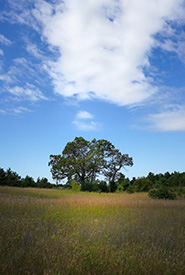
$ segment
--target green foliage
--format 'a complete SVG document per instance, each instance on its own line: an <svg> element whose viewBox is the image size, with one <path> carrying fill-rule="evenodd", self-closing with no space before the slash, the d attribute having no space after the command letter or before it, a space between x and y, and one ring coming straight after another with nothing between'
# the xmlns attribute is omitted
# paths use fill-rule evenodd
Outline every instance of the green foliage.
<svg viewBox="0 0 185 275"><path fill-rule="evenodd" d="M86 140L82 137L76 137L73 142L68 142L65 147L61 155L50 155L50 160L49 165L51 168L52 177L58 181L67 178L78 178L81 185L81 189L83 192L86 188L85 185L85 181L87 180L92 183L92 179L96 178L96 175L103 174L110 184L110 182L115 182L119 174L120 169L125 166L132 166L133 164L132 158L131 158L126 154L122 154L108 141L103 139L99 140L93 139L91 142Z"/></svg>
<svg viewBox="0 0 185 275"><path fill-rule="evenodd" d="M105 192L105 193L109 192L109 189L107 185L106 181L101 180L99 183L99 190L100 188L101 192Z"/></svg>
<svg viewBox="0 0 185 275"><path fill-rule="evenodd" d="M123 185L119 184L117 187L116 193L117 191L117 193L125 191L124 190Z"/></svg>
<svg viewBox="0 0 185 275"><path fill-rule="evenodd" d="M144 177L140 178L139 178L135 180L133 187L135 192L147 192L151 189L152 185L152 182L148 179Z"/></svg>
<svg viewBox="0 0 185 275"><path fill-rule="evenodd" d="M130 193L134 193L134 189L133 185L130 184L127 189L127 193L132 194Z"/></svg>
<svg viewBox="0 0 185 275"><path fill-rule="evenodd" d="M176 194L174 189L170 187L164 186L159 185L159 186L156 187L150 190L149 190L148 194L151 198L156 199L167 199L172 200L176 199Z"/></svg>
<svg viewBox="0 0 185 275"><path fill-rule="evenodd" d="M101 193L101 190L98 183L94 183L92 186L92 192L96 192Z"/></svg>
<svg viewBox="0 0 185 275"><path fill-rule="evenodd" d="M81 186L77 184L75 180L72 180L72 185L71 183L72 189L72 191L76 191L74 192L79 191L80 191L81 187Z"/></svg>
<svg viewBox="0 0 185 275"><path fill-rule="evenodd" d="M40 188L51 188L52 186L48 181L48 179L46 178L40 178L42 179L38 178L37 181L37 186Z"/></svg>
<svg viewBox="0 0 185 275"><path fill-rule="evenodd" d="M23 180L22 178L21 185L23 187L37 187L37 185L32 177L26 176Z"/></svg>
<svg viewBox="0 0 185 275"><path fill-rule="evenodd" d="M185 188L183 187L178 187L176 190L177 195L180 197L184 197L185 199Z"/></svg>
<svg viewBox="0 0 185 275"><path fill-rule="evenodd" d="M46 188L50 188L55 185L53 185L50 183L49 183L47 178L42 178L41 180L39 177L36 183L33 178L27 175L26 177L21 179L21 177L15 172L13 172L10 168L5 172L1 167L0 169L0 184L1 186L6 185L6 186L23 187L35 187Z"/></svg>
<svg viewBox="0 0 185 275"><path fill-rule="evenodd" d="M6 172L6 181L7 185L12 186L18 186L16 187L20 186L21 178L16 172L14 172L9 168Z"/></svg>
<svg viewBox="0 0 185 275"><path fill-rule="evenodd" d="M129 188L130 182L129 178L126 178L124 174L120 173L120 178L119 176L118 183L117 192L121 192L127 190L128 186Z"/></svg>
<svg viewBox="0 0 185 275"><path fill-rule="evenodd" d="M157 174L155 175L151 172L150 172L147 177L152 183L153 185L157 184L164 185L172 187L185 187L185 172L182 173L176 172L171 173L167 172L164 174Z"/></svg>
<svg viewBox="0 0 185 275"><path fill-rule="evenodd" d="M83 191L96 192L109 192L108 186L107 185L105 181L96 180L92 181L85 180L84 185Z"/></svg>
<svg viewBox="0 0 185 275"><path fill-rule="evenodd" d="M117 184L113 181L112 180L109 184L109 189L111 193L115 192L117 189Z"/></svg>
<svg viewBox="0 0 185 275"><path fill-rule="evenodd" d="M1 186L6 185L6 175L5 171L1 168L0 169L0 185L3 185Z"/></svg>

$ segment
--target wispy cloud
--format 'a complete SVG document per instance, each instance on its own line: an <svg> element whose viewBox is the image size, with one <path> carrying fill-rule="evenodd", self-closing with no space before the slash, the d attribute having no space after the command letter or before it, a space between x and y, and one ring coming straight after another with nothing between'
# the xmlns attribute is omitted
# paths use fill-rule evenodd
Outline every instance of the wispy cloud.
<svg viewBox="0 0 185 275"><path fill-rule="evenodd" d="M16 99L20 100L24 100L26 99L32 101L45 100L47 99L40 90L33 85L28 84L24 87L19 86L15 86L11 88L9 88L9 93L13 95Z"/></svg>
<svg viewBox="0 0 185 275"><path fill-rule="evenodd" d="M170 108L159 113L149 115L146 120L146 121L151 125L147 128L153 131L169 132L170 131L185 131L185 105L183 106L176 105L170 107Z"/></svg>
<svg viewBox="0 0 185 275"><path fill-rule="evenodd" d="M21 114L27 112L31 112L31 110L26 107L20 106L18 107L13 109L12 111L17 114Z"/></svg>
<svg viewBox="0 0 185 275"><path fill-rule="evenodd" d="M44 88L47 84L46 83L47 75L45 75L45 71L41 64L34 63L30 60L22 57L13 59L10 67L5 71L2 69L0 73L0 81L2 82L1 89L2 92L7 95L7 101L17 100L19 101L26 100L35 102L36 101L49 99L43 92Z"/></svg>
<svg viewBox="0 0 185 275"><path fill-rule="evenodd" d="M22 114L26 112L32 112L32 110L24 106L20 106L12 107L8 106L10 107L5 107L4 109L0 109L0 113L6 115L17 115Z"/></svg>
<svg viewBox="0 0 185 275"><path fill-rule="evenodd" d="M13 24L24 24L30 26L34 29L38 31L39 29L37 22L31 12L32 8L36 2L40 1L38 0L17 0L16 2L13 0L7 0L8 3L11 8L8 12L7 10L1 11L0 18L1 21L7 21Z"/></svg>
<svg viewBox="0 0 185 275"><path fill-rule="evenodd" d="M77 128L78 130L87 131L93 131L98 129L99 127L99 123L96 122L92 120L95 117L92 114L86 111L79 111L76 115L75 119L74 119L73 123Z"/></svg>
<svg viewBox="0 0 185 275"><path fill-rule="evenodd" d="M78 130L85 131L93 131L97 130L97 126L98 126L96 122L92 121L91 121L88 123L83 121L75 120L74 119L73 123L77 128Z"/></svg>
<svg viewBox="0 0 185 275"><path fill-rule="evenodd" d="M2 49L0 49L0 55L2 55L3 57L4 53Z"/></svg>
<svg viewBox="0 0 185 275"><path fill-rule="evenodd" d="M38 46L30 41L26 38L25 41L26 45L26 49L28 53L38 59L44 59L45 57L43 53L38 47Z"/></svg>
<svg viewBox="0 0 185 275"><path fill-rule="evenodd" d="M11 45L12 43L9 39L4 36L5 35L0 34L0 43L1 43L7 46Z"/></svg>

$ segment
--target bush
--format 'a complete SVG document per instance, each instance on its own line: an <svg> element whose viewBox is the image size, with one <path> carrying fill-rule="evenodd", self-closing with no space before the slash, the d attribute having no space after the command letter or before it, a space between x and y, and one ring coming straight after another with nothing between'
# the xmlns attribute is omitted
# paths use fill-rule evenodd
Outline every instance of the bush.
<svg viewBox="0 0 185 275"><path fill-rule="evenodd" d="M116 191L117 187L117 184L113 181L111 181L109 185L109 189L111 193L112 191L112 193Z"/></svg>
<svg viewBox="0 0 185 275"><path fill-rule="evenodd" d="M124 189L122 185L120 183L117 188L116 193L119 193L124 191Z"/></svg>
<svg viewBox="0 0 185 275"><path fill-rule="evenodd" d="M80 191L81 187L81 186L77 184L75 180L72 180L72 190L75 191Z"/></svg>
<svg viewBox="0 0 185 275"><path fill-rule="evenodd" d="M134 191L137 192L148 192L151 188L152 187L152 183L148 178L142 177L143 178L139 178L135 180L134 185Z"/></svg>
<svg viewBox="0 0 185 275"><path fill-rule="evenodd" d="M151 198L156 199L167 199L172 200L176 199L176 194L174 189L166 186L160 186L155 188L154 188L150 190L149 190L148 194Z"/></svg>
<svg viewBox="0 0 185 275"><path fill-rule="evenodd" d="M178 187L176 191L177 191L177 195L180 197L184 197L185 199L185 188L181 187Z"/></svg>
<svg viewBox="0 0 185 275"><path fill-rule="evenodd" d="M102 193L103 192L107 192L105 193L109 192L109 189L107 185L106 181L101 180L99 183L99 187Z"/></svg>
<svg viewBox="0 0 185 275"><path fill-rule="evenodd" d="M126 191L128 192L126 193L130 193L128 194L134 193L134 189L133 185L130 184Z"/></svg>

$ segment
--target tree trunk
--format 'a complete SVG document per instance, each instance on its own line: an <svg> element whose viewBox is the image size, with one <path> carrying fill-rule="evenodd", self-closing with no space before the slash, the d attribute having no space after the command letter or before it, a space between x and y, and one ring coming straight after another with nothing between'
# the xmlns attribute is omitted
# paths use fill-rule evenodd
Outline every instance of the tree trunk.
<svg viewBox="0 0 185 275"><path fill-rule="evenodd" d="M81 191L84 191L84 187L85 177L81 177L80 180L81 187Z"/></svg>

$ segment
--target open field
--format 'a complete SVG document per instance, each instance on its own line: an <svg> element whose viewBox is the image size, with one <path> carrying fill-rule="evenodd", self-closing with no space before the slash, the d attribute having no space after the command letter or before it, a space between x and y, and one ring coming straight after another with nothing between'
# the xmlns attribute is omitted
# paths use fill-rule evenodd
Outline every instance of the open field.
<svg viewBox="0 0 185 275"><path fill-rule="evenodd" d="M145 194L138 193L132 194L104 194L75 192L59 190L1 187L0 193L0 274L8 275L29 274L43 275L82 274L161 274L185 274L185 200L170 201L152 200Z"/></svg>

